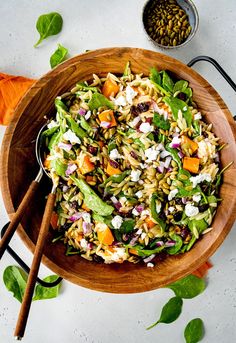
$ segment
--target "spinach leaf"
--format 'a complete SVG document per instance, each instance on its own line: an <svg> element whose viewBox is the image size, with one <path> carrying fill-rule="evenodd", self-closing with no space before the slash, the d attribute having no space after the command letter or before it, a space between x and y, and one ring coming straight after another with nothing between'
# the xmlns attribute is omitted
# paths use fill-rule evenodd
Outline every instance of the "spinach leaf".
<svg viewBox="0 0 236 343"><path fill-rule="evenodd" d="M162 310L159 320L147 328L147 330L151 329L159 323L163 323L167 324L171 323L177 319L181 313L182 309L183 301L180 297L173 297L165 304Z"/></svg>
<svg viewBox="0 0 236 343"><path fill-rule="evenodd" d="M163 88L162 81L161 73L159 73L154 67L150 69L150 77L149 75L150 80L155 87L160 91L167 96L170 96L170 92L167 90Z"/></svg>
<svg viewBox="0 0 236 343"><path fill-rule="evenodd" d="M150 249L144 249L142 245L136 244L138 245L132 246L130 246L130 248L135 249L140 257L147 257L160 252L166 247L164 246L158 247L154 249L148 250Z"/></svg>
<svg viewBox="0 0 236 343"><path fill-rule="evenodd" d="M180 92L184 92L188 86L188 82L184 80L180 80L176 82L173 88L173 93L178 92L176 91Z"/></svg>
<svg viewBox="0 0 236 343"><path fill-rule="evenodd" d="M81 116L80 120L80 124L83 129L88 132L92 132L93 130L92 128L83 116Z"/></svg>
<svg viewBox="0 0 236 343"><path fill-rule="evenodd" d="M58 296L61 285L61 283L60 282L57 286L51 287L44 287L39 284L36 286L35 290L35 294L33 298L33 301L38 300L42 300L54 298ZM57 280L58 276L56 275L50 275L43 279L44 281L49 282L53 282Z"/></svg>
<svg viewBox="0 0 236 343"><path fill-rule="evenodd" d="M186 342L187 343L196 343L202 340L202 339L204 335L204 326L203 321L199 318L194 318L196 319L192 319L187 325L184 331L184 335Z"/></svg>
<svg viewBox="0 0 236 343"><path fill-rule="evenodd" d="M168 119L165 120L163 115L157 114L159 113L154 112L153 123L155 125L159 128L163 129L164 130L169 130L170 126L170 123Z"/></svg>
<svg viewBox="0 0 236 343"><path fill-rule="evenodd" d="M10 292L12 292L14 297L20 302L22 302L26 286L27 280L27 274L20 268L16 266L8 266L4 271L3 276L3 280L6 287Z"/></svg>
<svg viewBox="0 0 236 343"><path fill-rule="evenodd" d="M107 147L108 151L109 154L113 149L116 149L116 144L115 140L110 140Z"/></svg>
<svg viewBox="0 0 236 343"><path fill-rule="evenodd" d="M160 218L157 212L156 207L156 200L160 200L160 198L157 193L153 193L151 199L150 207L151 211L151 215L153 219L157 222L163 231L165 231L166 227L166 222Z"/></svg>
<svg viewBox="0 0 236 343"><path fill-rule="evenodd" d="M110 216L104 216L94 213L93 212L92 216L95 221L102 223L104 223L111 228L112 228L112 223L111 225L112 217L113 216L108 215Z"/></svg>
<svg viewBox="0 0 236 343"><path fill-rule="evenodd" d="M126 219L128 220L124 220L119 230L122 233L129 233L133 231L135 224L135 220L131 219Z"/></svg>
<svg viewBox="0 0 236 343"><path fill-rule="evenodd" d="M112 102L108 100L105 96L99 93L94 93L92 96L91 100L88 103L88 107L89 105L90 110L98 109L100 107L106 107L112 109L114 108L114 106Z"/></svg>
<svg viewBox="0 0 236 343"><path fill-rule="evenodd" d="M195 237L197 238L199 237L199 233L201 233L205 230L207 229L208 225L204 219L199 219L201 220L192 219L194 220L189 220L188 225L189 228Z"/></svg>
<svg viewBox="0 0 236 343"><path fill-rule="evenodd" d="M65 176L65 172L66 172L68 166L66 165L68 164L64 164L59 158L57 159L51 160L50 163L50 167L54 169L57 175L61 176L61 177Z"/></svg>
<svg viewBox="0 0 236 343"><path fill-rule="evenodd" d="M182 298L188 299L193 298L202 293L205 289L206 285L204 280L194 275L190 275L188 276L183 278L165 287L169 288L174 291L175 295Z"/></svg>
<svg viewBox="0 0 236 343"><path fill-rule="evenodd" d="M50 58L50 62L51 68L53 68L65 60L68 53L68 49L59 44L58 43L58 47L56 51L52 54Z"/></svg>
<svg viewBox="0 0 236 343"><path fill-rule="evenodd" d="M65 117L70 128L78 137L84 139L82 138L87 137L87 133L82 129L70 115L66 115Z"/></svg>
<svg viewBox="0 0 236 343"><path fill-rule="evenodd" d="M171 240L172 238L175 242L175 245L174 246L167 249L168 254L173 255L177 254L181 248L183 243L183 242L180 236L175 234L172 234L171 236Z"/></svg>
<svg viewBox="0 0 236 343"><path fill-rule="evenodd" d="M171 92L172 93L173 91L174 83L172 79L170 77L166 71L162 71L161 74L162 72L162 87L166 90Z"/></svg>
<svg viewBox="0 0 236 343"><path fill-rule="evenodd" d="M94 212L102 216L108 216L112 213L114 209L113 206L106 204L94 191L83 179L79 179L72 175L70 177L79 188L82 193L83 192L85 205L89 208Z"/></svg>
<svg viewBox="0 0 236 343"><path fill-rule="evenodd" d="M50 36L58 34L62 29L63 21L63 20L60 14L55 12L51 12L53 13L44 14L40 16L39 17L36 24L36 28L40 35L38 42L33 46L36 47L46 38Z"/></svg>
<svg viewBox="0 0 236 343"><path fill-rule="evenodd" d="M177 98L173 97L164 97L163 100L170 108L173 114L174 119L177 120L178 120L178 112L181 111L186 121L188 127L190 127L192 123L192 114L187 104L183 101Z"/></svg>

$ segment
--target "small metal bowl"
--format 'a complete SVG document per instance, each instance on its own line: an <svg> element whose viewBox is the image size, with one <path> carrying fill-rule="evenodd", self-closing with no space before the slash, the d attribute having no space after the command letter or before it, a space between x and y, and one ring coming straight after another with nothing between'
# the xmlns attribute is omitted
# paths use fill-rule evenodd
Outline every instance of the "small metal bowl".
<svg viewBox="0 0 236 343"><path fill-rule="evenodd" d="M164 49L174 49L179 48L184 46L189 42L190 42L195 35L197 31L199 23L199 17L198 12L194 4L191 0L177 0L178 5L185 11L188 16L189 22L192 28L192 29L189 35L185 41L181 44L174 46L167 46L160 44L157 42L152 38L150 36L145 26L145 21L148 9L153 2L153 0L148 0L145 4L143 8L142 17L142 21L145 33L147 34L149 40L157 47Z"/></svg>

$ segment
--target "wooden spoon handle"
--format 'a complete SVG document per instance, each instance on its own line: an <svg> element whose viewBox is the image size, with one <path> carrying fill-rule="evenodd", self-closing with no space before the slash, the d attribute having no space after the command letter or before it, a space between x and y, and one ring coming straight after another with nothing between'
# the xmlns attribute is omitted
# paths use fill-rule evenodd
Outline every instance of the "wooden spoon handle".
<svg viewBox="0 0 236 343"><path fill-rule="evenodd" d="M20 310L15 331L14 335L16 339L20 340L24 335L25 330L30 308L35 285L41 260L43 254L43 250L46 238L49 230L50 222L51 217L54 206L56 196L54 193L50 193L48 197L40 229L34 253L34 255L30 271L27 282L26 288Z"/></svg>
<svg viewBox="0 0 236 343"><path fill-rule="evenodd" d="M13 217L13 218L0 242L0 260L3 255L13 235L16 230L18 225L24 214L26 208L31 201L35 193L38 188L39 182L34 180L30 185L16 212Z"/></svg>

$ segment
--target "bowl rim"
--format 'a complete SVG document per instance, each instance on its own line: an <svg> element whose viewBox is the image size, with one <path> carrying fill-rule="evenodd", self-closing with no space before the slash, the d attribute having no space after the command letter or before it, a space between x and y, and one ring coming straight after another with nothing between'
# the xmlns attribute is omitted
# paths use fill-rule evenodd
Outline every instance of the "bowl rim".
<svg viewBox="0 0 236 343"><path fill-rule="evenodd" d="M10 219L15 211L14 205L11 196L9 180L7 176L8 171L7 169L12 138L12 136L22 115L28 103L28 96L31 95L35 96L45 84L59 73L74 65L84 60L93 58L99 55L108 57L116 53L124 53L133 54L132 56L136 58L139 54L150 54L158 58L164 58L165 62L175 64L176 63L187 71L198 81L203 83L207 88L206 90L217 99L216 102L223 111L229 125L230 125L234 139L236 136L236 126L228 108L222 99L213 87L200 75L195 71L183 63L173 58L162 53L144 49L124 47L117 47L113 48L107 48L99 49L80 54L64 62L54 69L50 71L35 82L17 106L13 119L7 128L4 136L1 153L0 182L4 203ZM49 257L43 255L43 263L53 271L64 278L81 286L99 291L115 293L135 293L153 290L157 288L162 287L173 281L173 275L166 276L165 282L159 280L155 280L151 283L146 283L137 287L132 289L124 285L116 287L108 284L106 285L94 282L88 284L87 280L82 277L84 276L73 275L53 262ZM191 261L187 268L174 272L174 279L175 281L191 273L211 256L221 244L230 230L236 217L236 196L231 206L232 215L228 217L225 227L220 236L215 241L213 247L204 250L197 261ZM28 248L33 253L35 246L21 224L17 231L20 237ZM233 170L236 176L236 169Z"/></svg>
<svg viewBox="0 0 236 343"><path fill-rule="evenodd" d="M195 36L199 26L199 16L198 11L196 6L192 0L184 0L184 1L189 3L190 6L193 10L193 14L194 12L196 22L193 30L188 37L182 44L175 46L166 46L161 44L157 42L151 37L150 36L147 31L144 24L144 14L145 10L149 3L153 1L154 0L147 0L144 5L142 11L142 16L141 14L142 22L142 26L145 33L148 39L149 40L150 40L153 45L160 48L164 50L178 49L188 44L194 37Z"/></svg>

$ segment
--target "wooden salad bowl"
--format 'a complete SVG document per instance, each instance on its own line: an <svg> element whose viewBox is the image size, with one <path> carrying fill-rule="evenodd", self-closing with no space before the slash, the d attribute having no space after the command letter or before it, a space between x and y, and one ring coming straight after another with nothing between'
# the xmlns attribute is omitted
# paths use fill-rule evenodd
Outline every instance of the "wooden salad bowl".
<svg viewBox="0 0 236 343"><path fill-rule="evenodd" d="M106 48L85 53L77 56L63 63L38 80L31 88L21 101L16 109L14 118L6 130L2 146L1 161L1 187L6 209L11 219L28 187L37 174L39 168L37 164L34 150L36 137L40 128L45 122L45 115L49 118L55 115L54 102L55 97L71 89L77 81L91 79L93 73L104 76L109 72L121 74L127 61L131 61L131 68L133 73L149 74L149 69L153 66L160 70L169 70L178 78L188 80L193 90L193 97L200 111L205 114L206 120L212 123L216 135L229 145L221 152L221 162L224 167L232 161L235 163L224 173L223 183L220 190L222 201L219 206L212 225L213 230L202 237L188 253L169 257L152 268L148 268L143 264L137 264L127 263L106 265L88 261L78 256L65 256L65 246L61 243L51 243L52 233L48 236L45 246L43 263L57 274L68 280L81 286L96 290L117 293L134 293L152 290L166 285L191 273L209 258L213 254L223 241L234 223L236 212L236 148L235 144L236 128L231 113L222 99L209 83L196 72L179 61L163 54L147 50L132 48ZM29 206L17 231L23 242L33 253L39 229L45 204L45 197L51 188L50 180L45 176L41 182L39 189L34 201Z"/></svg>

